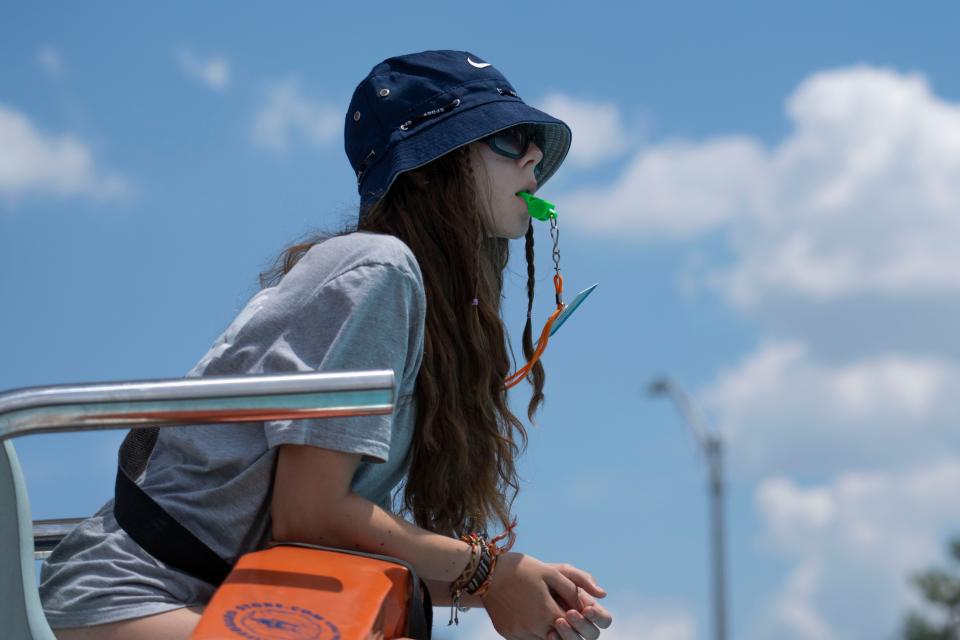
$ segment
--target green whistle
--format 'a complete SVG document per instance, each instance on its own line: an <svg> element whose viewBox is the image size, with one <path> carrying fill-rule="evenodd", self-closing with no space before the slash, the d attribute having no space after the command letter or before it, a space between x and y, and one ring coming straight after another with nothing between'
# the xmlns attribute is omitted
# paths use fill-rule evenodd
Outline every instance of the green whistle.
<svg viewBox="0 0 960 640"><path fill-rule="evenodd" d="M515 194L524 199L527 205L529 215L534 218L539 220L544 221L557 217L556 205L546 200L534 196L526 192L522 191Z"/></svg>

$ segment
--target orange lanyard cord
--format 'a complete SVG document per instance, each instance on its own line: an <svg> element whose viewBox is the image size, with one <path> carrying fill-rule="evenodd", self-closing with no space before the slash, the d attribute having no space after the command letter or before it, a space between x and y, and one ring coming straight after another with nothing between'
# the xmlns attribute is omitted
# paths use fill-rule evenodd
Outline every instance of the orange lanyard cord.
<svg viewBox="0 0 960 640"><path fill-rule="evenodd" d="M548 343L551 329L558 316L563 312L565 306L562 300L563 286L562 276L558 273L554 275L554 281L556 293L557 308L548 319L540 336L535 350L532 356L525 366L518 370L513 374L507 377L505 384L505 389L509 389L520 383L528 374L530 370L540 358Z"/></svg>

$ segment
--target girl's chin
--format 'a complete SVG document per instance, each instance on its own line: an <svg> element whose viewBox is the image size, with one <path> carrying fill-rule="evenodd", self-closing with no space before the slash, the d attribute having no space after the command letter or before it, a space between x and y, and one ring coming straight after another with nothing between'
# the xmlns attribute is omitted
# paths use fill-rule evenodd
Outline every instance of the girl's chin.
<svg viewBox="0 0 960 640"><path fill-rule="evenodd" d="M511 239L519 239L525 236L527 229L526 225L524 227L516 229L510 236Z"/></svg>

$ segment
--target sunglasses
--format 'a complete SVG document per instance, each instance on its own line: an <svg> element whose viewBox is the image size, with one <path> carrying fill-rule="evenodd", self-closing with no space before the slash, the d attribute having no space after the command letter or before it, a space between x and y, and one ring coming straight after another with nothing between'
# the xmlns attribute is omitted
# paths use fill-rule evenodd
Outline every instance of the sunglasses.
<svg viewBox="0 0 960 640"><path fill-rule="evenodd" d="M518 159L522 157L528 152L530 143L534 142L542 150L544 146L544 141L537 126L529 124L520 124L497 132L484 139L493 151L500 155L513 159ZM534 170L535 176L539 178L541 166L539 162Z"/></svg>

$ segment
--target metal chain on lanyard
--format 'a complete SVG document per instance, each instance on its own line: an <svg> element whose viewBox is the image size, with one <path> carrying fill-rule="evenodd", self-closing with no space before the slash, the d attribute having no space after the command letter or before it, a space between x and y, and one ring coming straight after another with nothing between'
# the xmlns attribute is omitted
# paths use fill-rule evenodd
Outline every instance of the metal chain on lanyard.
<svg viewBox="0 0 960 640"><path fill-rule="evenodd" d="M550 217L550 233L553 243L553 248L552 252L556 275L560 277L560 261L559 238L559 231L557 221L557 216ZM558 291L556 295L556 302L559 307L562 303L562 292Z"/></svg>
<svg viewBox="0 0 960 640"><path fill-rule="evenodd" d="M554 264L555 274L553 278L556 295L556 308L546 323L538 341L532 356L524 366L506 378L504 388L509 389L525 379L531 369L538 360L547 345L552 325L564 310L563 299L563 281L560 268L559 233L555 209L549 202L542 201L552 209L543 217L538 219L547 219L547 215L549 215L551 237L553 244L552 252Z"/></svg>

